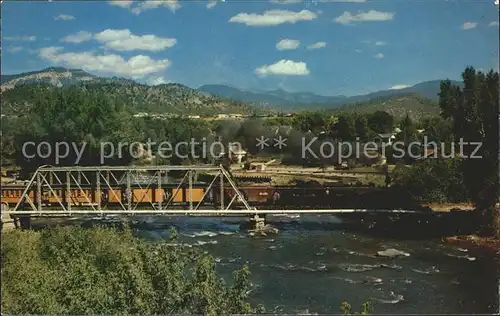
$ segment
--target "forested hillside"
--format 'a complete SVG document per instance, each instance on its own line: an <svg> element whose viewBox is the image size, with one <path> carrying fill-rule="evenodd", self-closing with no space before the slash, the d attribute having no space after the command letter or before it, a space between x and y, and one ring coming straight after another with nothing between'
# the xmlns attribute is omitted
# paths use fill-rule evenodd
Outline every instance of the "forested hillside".
<svg viewBox="0 0 500 316"><path fill-rule="evenodd" d="M413 120L417 121L425 117L429 117L439 115L440 110L438 104L434 101L417 94L409 94L405 95L400 95L376 98L368 101L345 105L341 107L330 110L335 113L343 112L354 113L373 113L377 111L384 111L391 115L397 119L401 119L408 115Z"/></svg>
<svg viewBox="0 0 500 316"><path fill-rule="evenodd" d="M238 101L226 100L195 90L179 84L165 84L152 87L136 83L132 84L110 83L106 84L98 83L74 85L73 89L80 89L96 96L103 95L133 112L148 112L167 113L188 115L192 114L203 115L214 115L220 113L231 113L250 114L266 110L262 108L257 108ZM66 87L56 87L45 84L24 84L2 92L3 102L2 114L19 114L27 111L42 94L53 93L58 90L70 89Z"/></svg>

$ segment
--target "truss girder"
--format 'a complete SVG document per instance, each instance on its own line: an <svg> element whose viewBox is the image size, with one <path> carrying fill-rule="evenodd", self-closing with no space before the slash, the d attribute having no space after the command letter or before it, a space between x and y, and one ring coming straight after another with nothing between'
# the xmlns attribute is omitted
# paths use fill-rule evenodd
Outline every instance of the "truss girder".
<svg viewBox="0 0 500 316"><path fill-rule="evenodd" d="M192 165L190 166L143 166L137 167L109 166L83 167L79 166L69 167L61 167L43 166L37 169L26 186L17 204L8 211L13 215L35 215L108 214L166 214L173 210L180 211L179 206L187 213L195 213L208 204L213 211L231 211L231 207L237 198L242 205L237 209L250 211L255 209L250 206L229 173L221 166L208 166ZM215 174L211 183L196 183L197 175L203 172ZM205 202L211 192L214 197L218 178L220 191L217 201ZM224 205L224 195L229 190L234 192L233 197L229 204ZM199 193L194 199L193 190L203 188L201 200ZM168 177L170 172L175 172L180 180L172 180ZM182 203L176 200L179 194L183 194Z"/></svg>

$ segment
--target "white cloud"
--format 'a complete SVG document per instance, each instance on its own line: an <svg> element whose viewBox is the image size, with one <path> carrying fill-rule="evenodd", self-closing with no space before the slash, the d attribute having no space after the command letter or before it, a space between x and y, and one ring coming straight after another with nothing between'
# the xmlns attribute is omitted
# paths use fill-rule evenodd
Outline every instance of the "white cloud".
<svg viewBox="0 0 500 316"><path fill-rule="evenodd" d="M304 1L305 0L272 0L269 2L276 4L291 4L300 3Z"/></svg>
<svg viewBox="0 0 500 316"><path fill-rule="evenodd" d="M489 24L490 27L499 26L499 22L495 21L494 21L490 23Z"/></svg>
<svg viewBox="0 0 500 316"><path fill-rule="evenodd" d="M462 25L462 29L465 30L467 30L475 28L477 25L477 23L475 22L466 22Z"/></svg>
<svg viewBox="0 0 500 316"><path fill-rule="evenodd" d="M363 51L359 49L354 50L358 53L361 53Z"/></svg>
<svg viewBox="0 0 500 316"><path fill-rule="evenodd" d="M264 14L246 13L240 13L235 16L231 17L229 21L231 23L240 23L245 24L249 26L274 26L279 25L285 23L289 23L294 24L299 21L309 21L314 19L318 16L316 14L308 10L303 10L299 12L284 10L270 10L263 13Z"/></svg>
<svg viewBox="0 0 500 316"><path fill-rule="evenodd" d="M368 1L366 0L319 0L319 2L335 2L352 3L364 3Z"/></svg>
<svg viewBox="0 0 500 316"><path fill-rule="evenodd" d="M349 24L355 22L365 22L369 21L371 22L380 21L384 21L393 20L395 13L393 12L382 12L374 10L371 10L367 12L358 12L357 14L353 14L347 11L344 12L341 16L337 17L334 21L342 24Z"/></svg>
<svg viewBox="0 0 500 316"><path fill-rule="evenodd" d="M124 8L130 8L133 2L132 0L119 0L115 1L109 1L110 5L118 6Z"/></svg>
<svg viewBox="0 0 500 316"><path fill-rule="evenodd" d="M7 36L3 37L3 40L10 41L36 41L36 36L16 36L12 37Z"/></svg>
<svg viewBox="0 0 500 316"><path fill-rule="evenodd" d="M92 34L89 32L83 31L81 31L77 33L72 35L69 35L65 37L60 40L61 42L74 43L80 43L91 40L92 38Z"/></svg>
<svg viewBox="0 0 500 316"><path fill-rule="evenodd" d="M107 29L94 35L94 38L101 43L105 45L105 47L119 51L143 50L156 52L161 51L174 46L178 41L174 38L166 38L158 37L155 35L144 35L140 36L134 35L127 29L121 30Z"/></svg>
<svg viewBox="0 0 500 316"><path fill-rule="evenodd" d="M215 7L218 3L219 2L225 2L225 0L208 0L208 2L206 6L206 8L210 9Z"/></svg>
<svg viewBox="0 0 500 316"><path fill-rule="evenodd" d="M80 68L86 71L102 73L110 73L125 77L140 78L156 73L164 71L169 67L171 63L168 59L158 60L152 60L149 56L139 55L134 56L126 60L121 56L116 54L110 54L98 55L91 52L70 52L62 53L63 47L46 47L39 50L39 57L54 64L63 65L72 68Z"/></svg>
<svg viewBox="0 0 500 316"><path fill-rule="evenodd" d="M302 62L297 62L290 60L285 60L283 59L271 65L264 65L256 69L255 73L260 76L275 75L309 75L310 71L307 68L306 63Z"/></svg>
<svg viewBox="0 0 500 316"><path fill-rule="evenodd" d="M174 12L178 9L182 7L178 0L147 0L142 2L136 7L131 9L131 11L135 14L139 14L146 10L153 9L163 6L168 8L170 11Z"/></svg>
<svg viewBox="0 0 500 316"><path fill-rule="evenodd" d="M146 83L152 86L154 86L169 83L170 81L165 79L165 77L163 76L155 76L147 78Z"/></svg>
<svg viewBox="0 0 500 316"><path fill-rule="evenodd" d="M395 85L390 88L390 90L397 90L407 88L411 86L403 84L397 84L399 85Z"/></svg>
<svg viewBox="0 0 500 316"><path fill-rule="evenodd" d="M8 52L12 53L16 53L21 51L24 50L24 47L20 46L9 46L7 49Z"/></svg>
<svg viewBox="0 0 500 316"><path fill-rule="evenodd" d="M307 46L308 51L309 50L312 50L326 47L327 45L327 43L322 41L315 43Z"/></svg>
<svg viewBox="0 0 500 316"><path fill-rule="evenodd" d="M135 1L123 0L125 1L116 0L118 1L109 1L109 4L112 5L127 9L133 13L137 15L147 10L153 9L161 7L165 7L169 8L173 12L182 7L178 0L157 0Z"/></svg>
<svg viewBox="0 0 500 316"><path fill-rule="evenodd" d="M385 56L381 53L379 53L375 55L374 58L379 59L385 58L383 57Z"/></svg>
<svg viewBox="0 0 500 316"><path fill-rule="evenodd" d="M271 3L280 4L289 4L304 3L308 0L270 0ZM322 3L329 2L335 2L354 3L363 3L367 1L368 0L319 0L319 2L324 2Z"/></svg>
<svg viewBox="0 0 500 316"><path fill-rule="evenodd" d="M143 50L156 52L161 51L174 46L178 41L174 38L164 38L153 35L134 35L127 29L119 30L111 29L107 29L93 35L89 32L83 31L65 37L60 40L61 42L74 43L80 43L94 39L101 43L107 48L119 51Z"/></svg>
<svg viewBox="0 0 500 316"><path fill-rule="evenodd" d="M70 20L74 20L75 18L74 16L66 14L61 14L59 15L55 17L54 16L54 20L66 20L64 21Z"/></svg>
<svg viewBox="0 0 500 316"><path fill-rule="evenodd" d="M300 44L300 40L284 39L282 40L281 40L276 44L276 48L281 51L284 50L294 50L298 48Z"/></svg>
<svg viewBox="0 0 500 316"><path fill-rule="evenodd" d="M378 46L383 46L387 45L387 43L383 41L379 41L375 42L375 45Z"/></svg>

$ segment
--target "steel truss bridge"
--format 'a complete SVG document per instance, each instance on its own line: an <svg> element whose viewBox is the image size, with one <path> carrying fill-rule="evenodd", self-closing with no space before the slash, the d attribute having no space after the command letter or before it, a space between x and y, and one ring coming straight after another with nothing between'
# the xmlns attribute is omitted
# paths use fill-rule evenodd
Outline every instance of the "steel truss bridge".
<svg viewBox="0 0 500 316"><path fill-rule="evenodd" d="M101 215L117 214L128 215L216 215L250 215L258 222L259 215L274 214L317 214L362 213L374 212L376 210L338 209L302 209L298 210L258 209L250 205L228 171L221 166L190 165L190 166L83 166L62 167L44 166L37 169L25 187L16 205L3 213L16 217L24 216ZM144 193L158 188L163 188L167 185L176 189L174 194L155 201L141 198L136 202L132 197L134 188ZM180 188L185 188L187 193L182 207L173 202ZM214 175L209 182L201 183L196 181L199 175L208 173ZM404 213L420 213L416 211L404 210L378 210L375 212ZM203 188L202 198L193 198L193 188ZM226 204L225 192L229 190L234 192ZM44 194L49 194L52 198L52 202L47 204ZM209 198L215 191L219 198L215 201ZM168 174L175 174L177 179L173 183ZM89 188L96 194L92 196L88 196ZM75 196L75 192L81 193L78 201ZM66 195L61 196L61 192L74 192ZM110 198L114 198L115 203L108 203ZM115 193L118 187L122 190L119 194ZM101 192L108 192L106 199Z"/></svg>

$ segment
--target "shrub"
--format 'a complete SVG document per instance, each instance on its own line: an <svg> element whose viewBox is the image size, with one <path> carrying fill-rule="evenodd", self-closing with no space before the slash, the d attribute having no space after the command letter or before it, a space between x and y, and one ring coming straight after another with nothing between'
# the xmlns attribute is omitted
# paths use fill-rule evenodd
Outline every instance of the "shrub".
<svg viewBox="0 0 500 316"><path fill-rule="evenodd" d="M14 231L3 234L1 251L2 267L2 311L11 314L154 314L239 314L252 312L251 307L246 301L250 286L249 279L250 273L247 267L234 272L232 286L227 285L215 272L215 263L212 257L204 255L196 250L187 250L164 243L153 244L145 242L133 237L130 230L119 231L115 229L105 228L88 229L69 227L40 231Z"/></svg>
<svg viewBox="0 0 500 316"><path fill-rule="evenodd" d="M462 171L462 161L458 159L429 159L416 163L410 167L402 165L397 165L391 175L393 179L393 186L399 187L406 190L419 200L423 202L443 203L446 202L464 202L468 201L469 197L464 181L464 177Z"/></svg>

